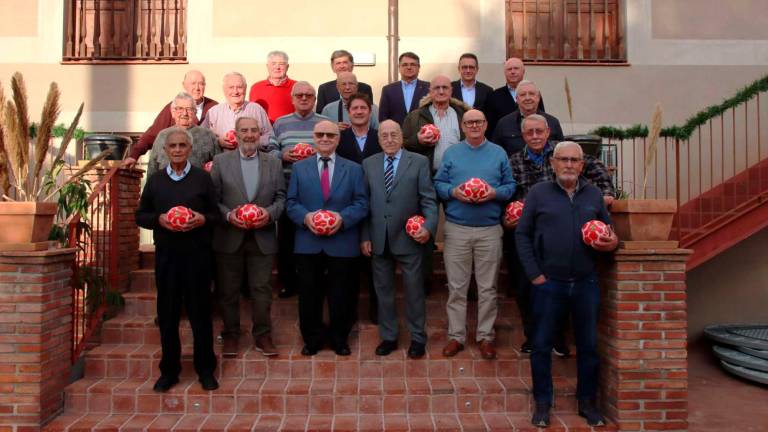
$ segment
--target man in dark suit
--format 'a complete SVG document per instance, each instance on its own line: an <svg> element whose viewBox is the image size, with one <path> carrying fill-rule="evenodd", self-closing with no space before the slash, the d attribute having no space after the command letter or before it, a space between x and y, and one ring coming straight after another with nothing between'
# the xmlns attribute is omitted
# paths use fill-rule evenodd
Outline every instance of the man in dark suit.
<svg viewBox="0 0 768 432"><path fill-rule="evenodd" d="M462 101L468 105L478 110L485 111L485 106L488 95L493 92L493 88L475 79L479 70L479 63L476 55L472 53L465 53L460 56L459 61L458 69L461 79L452 82L452 97Z"/></svg>
<svg viewBox="0 0 768 432"><path fill-rule="evenodd" d="M372 114L372 104L370 99L365 95L361 93L351 95L347 107L351 126L341 132L339 145L336 152L339 156L357 163L361 164L364 159L382 151L379 144L377 129L370 127L370 118Z"/></svg>
<svg viewBox="0 0 768 432"><path fill-rule="evenodd" d="M498 122L491 141L503 147L509 156L510 156L524 149L526 144L523 138L521 127L523 118L527 117L533 114L538 114L546 118L550 133L549 139L556 143L564 139L562 129L559 120L555 117L538 110L541 97L537 86L532 81L524 80L517 85L517 100L519 109L501 118Z"/></svg>
<svg viewBox="0 0 768 432"><path fill-rule="evenodd" d="M388 119L381 124L379 132L383 152L366 159L363 163L366 186L369 192L371 213L363 226L361 249L364 255L372 256L375 288L379 299L379 330L382 341L376 349L376 355L388 355L397 348L398 330L395 296L395 265L399 264L403 275L407 326L412 337L408 353L409 358L421 358L425 353L426 336L425 327L425 297L423 287L422 261L426 244L436 231L438 218L435 192L432 183L429 162L426 157L402 149L403 137L399 125ZM425 219L423 226L413 237L406 233L405 226L408 219L415 215L422 215Z"/></svg>
<svg viewBox="0 0 768 432"><path fill-rule="evenodd" d="M525 67L522 61L518 58L508 58L504 64L504 72L506 83L505 85L494 90L489 96L486 103L486 114L488 118L488 125L486 137L490 139L493 135L497 123L503 116L518 110L516 90L518 84L524 79L525 71ZM545 111L543 100L540 99L538 110Z"/></svg>
<svg viewBox="0 0 768 432"><path fill-rule="evenodd" d="M250 294L254 348L266 356L274 356L278 353L272 341L270 313L272 290L270 283L273 261L278 248L275 223L283 211L285 199L285 184L280 161L266 153L258 151L261 131L258 119L251 117L241 117L236 120L235 127L239 150L224 153L214 159L211 175L218 198L218 207L225 222L216 226L213 241L213 249L216 255L219 301L223 322L223 355L228 356L237 355L240 329L240 288L246 279ZM263 212L253 225L248 225L238 214L238 209L245 204L254 204Z"/></svg>
<svg viewBox="0 0 768 432"><path fill-rule="evenodd" d="M325 106L330 103L340 99L340 95L336 83L336 79L320 84L317 93L316 111L319 115ZM341 72L352 72L354 68L354 61L353 56L348 50L337 50L332 53L331 60L331 66L334 73L338 75ZM368 95L371 101L373 100L372 87L364 82L358 82L358 92Z"/></svg>
<svg viewBox="0 0 768 432"><path fill-rule="evenodd" d="M419 58L415 53L407 52L400 55L398 61L401 80L387 85L382 88L379 106L379 121L391 119L402 125L407 114L418 107L420 99L429 93L429 83L418 79L420 64Z"/></svg>
<svg viewBox="0 0 768 432"><path fill-rule="evenodd" d="M304 343L301 355L312 356L323 347L326 337L326 332L322 321L324 300L327 292L330 323L329 335L331 346L338 355L347 356L351 354L347 339L353 323L351 319L353 315L350 305L354 304L350 279L356 277L353 260L360 255L359 242L359 224L368 213L368 197L365 189L362 168L357 164L338 156L335 152L339 142L339 128L335 123L325 120L314 125L313 132L317 155L303 160L294 164L287 197L287 214L296 226L295 244L294 248L299 285L299 323ZM315 223L314 217L319 210L326 210L336 218L325 235Z"/></svg>

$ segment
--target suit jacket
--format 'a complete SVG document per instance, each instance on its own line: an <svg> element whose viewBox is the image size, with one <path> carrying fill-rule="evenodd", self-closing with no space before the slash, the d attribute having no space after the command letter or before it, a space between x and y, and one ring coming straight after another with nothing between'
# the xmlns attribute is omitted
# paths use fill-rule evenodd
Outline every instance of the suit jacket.
<svg viewBox="0 0 768 432"><path fill-rule="evenodd" d="M337 155L357 163L361 164L363 160L382 151L378 141L378 133L377 129L369 128L364 148L360 151L355 135L351 127L341 132L340 138L340 142L336 150Z"/></svg>
<svg viewBox="0 0 768 432"><path fill-rule="evenodd" d="M214 157L211 175L218 198L218 204L219 210L222 215L222 222L214 228L213 251L220 253L235 253L247 236L252 236L257 242L260 250L265 254L277 254L276 222L284 210L285 198L285 182L280 161L266 153L258 152L259 164L259 178L258 189L253 200L248 200L240 163L240 151L231 151L219 154ZM243 230L227 222L226 217L227 213L237 207L250 202L266 209L270 217L270 222L260 229L248 230Z"/></svg>
<svg viewBox="0 0 768 432"><path fill-rule="evenodd" d="M379 255L385 253L385 243L387 243L390 251L395 254L411 254L422 253L425 246L412 239L405 231L406 222L411 216L420 215L425 217L425 228L430 231L433 239L437 228L438 219L436 195L432 182L428 159L424 156L403 149L391 191L387 194L384 184L384 175L385 153L379 153L363 161L363 168L365 175L365 184L370 196L370 214L363 226L362 241L371 241L373 253Z"/></svg>
<svg viewBox="0 0 768 432"><path fill-rule="evenodd" d="M500 119L506 115L518 110L518 106L516 102L509 92L509 88L505 85L494 90L488 97L486 104L486 109L485 113L488 121L488 127L486 132L486 136L489 140L493 136L496 125ZM539 104L538 111L545 112L543 97L542 97Z"/></svg>
<svg viewBox="0 0 768 432"><path fill-rule="evenodd" d="M316 105L316 111L319 115L325 106L330 103L340 99L340 95L336 86L336 80L332 80L324 83L318 87ZM358 82L358 93L362 93L369 96L371 103L373 103L373 95L371 86L362 82Z"/></svg>
<svg viewBox="0 0 768 432"><path fill-rule="evenodd" d="M420 100L429 93L429 82L417 80L416 88L409 108L406 112L404 97L400 80L389 84L383 87L380 99L379 108L379 118L380 122L387 119L391 119L401 125L408 113L416 109L419 105Z"/></svg>
<svg viewBox="0 0 768 432"><path fill-rule="evenodd" d="M521 128L522 114L517 110L501 118L497 124L491 141L503 147L509 156L522 150L526 145L523 138ZM544 116L550 129L550 133L549 140L555 143L564 140L562 129L559 120L553 116L540 111L537 114Z"/></svg>
<svg viewBox="0 0 768 432"><path fill-rule="evenodd" d="M485 107L488 96L493 92L493 88L485 84L476 80L475 91L475 100L472 106L474 108L485 112L486 107ZM452 81L452 97L465 102L462 97L461 86L461 80Z"/></svg>
<svg viewBox="0 0 768 432"><path fill-rule="evenodd" d="M287 215L296 225L294 252L300 254L317 254L323 252L332 257L355 257L360 255L359 240L359 225L368 213L368 196L364 186L364 178L361 166L336 155L331 185L329 200L323 199L316 156L294 163L287 196ZM304 219L307 213L322 209L339 212L342 219L342 228L332 236L316 236L304 224Z"/></svg>

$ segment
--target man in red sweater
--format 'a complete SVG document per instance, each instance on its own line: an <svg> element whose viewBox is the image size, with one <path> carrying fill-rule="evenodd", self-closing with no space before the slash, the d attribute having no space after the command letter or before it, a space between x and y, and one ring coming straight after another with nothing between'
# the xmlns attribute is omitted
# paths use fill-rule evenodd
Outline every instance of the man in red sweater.
<svg viewBox="0 0 768 432"><path fill-rule="evenodd" d="M289 67L288 56L284 51L272 51L267 56L267 62L268 78L264 80L257 82L251 87L249 95L249 101L257 103L263 107L268 115L270 122L274 124L275 120L284 115L292 113L294 109L292 102L291 90L296 81L291 79L287 75L287 71Z"/></svg>
<svg viewBox="0 0 768 432"><path fill-rule="evenodd" d="M123 163L123 168L131 168L135 165L138 158L152 148L156 137L160 131L175 125L171 110L171 101L164 106L155 119L153 123L140 138L138 143L133 146L129 154L125 159ZM206 81L204 76L200 71L194 70L190 70L185 74L182 84L184 91L192 96L195 100L196 112L196 118L195 125L199 125L202 121L209 109L217 104L217 101L204 96Z"/></svg>

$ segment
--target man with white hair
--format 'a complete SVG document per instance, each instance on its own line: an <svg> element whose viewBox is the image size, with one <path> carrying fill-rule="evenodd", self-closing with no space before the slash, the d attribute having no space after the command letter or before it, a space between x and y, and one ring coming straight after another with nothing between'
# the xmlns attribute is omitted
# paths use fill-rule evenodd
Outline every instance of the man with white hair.
<svg viewBox="0 0 768 432"><path fill-rule="evenodd" d="M527 277L534 286L532 296L533 330L533 351L530 358L535 406L532 422L537 427L547 427L550 422L549 412L554 399L551 368L551 353L559 319L565 309L570 309L577 350L577 384L578 414L585 417L589 426L603 426L605 421L596 404L599 372L599 359L597 351L597 326L600 297L596 267L597 253L614 251L618 244L618 238L611 229L590 246L582 240L581 227L588 222L597 219L610 226L611 219L603 200L602 192L581 176L584 163L583 151L577 142L565 141L558 144L550 161L556 176L555 180L536 184L529 192L515 234L518 253Z"/></svg>
<svg viewBox="0 0 768 432"><path fill-rule="evenodd" d="M271 51L267 56L267 61L266 66L268 73L267 79L257 82L251 87L249 95L249 100L262 106L267 112L270 122L273 123L279 118L292 112L293 108L291 97L291 90L296 81L291 79L286 75L289 68L289 59L287 54L282 51Z"/></svg>
<svg viewBox="0 0 768 432"><path fill-rule="evenodd" d="M537 114L545 118L548 128L550 131L548 138L556 143L564 139L563 132L559 121L556 117L539 110L539 106L541 98L539 90L534 82L526 80L522 80L517 87L517 97L518 109L511 113L506 115L499 120L494 131L492 141L497 144L503 147L509 156L521 151L525 146L525 141L521 130L521 126L523 119L533 114Z"/></svg>
<svg viewBox="0 0 768 432"><path fill-rule="evenodd" d="M329 103L323 108L321 114L329 119L338 123L339 128L343 131L351 126L349 111L349 100L352 95L358 93L359 86L356 76L351 72L339 72L336 83L340 99ZM373 129L378 129L379 122L378 119L378 109L375 105L371 105L371 113L369 117L369 126Z"/></svg>

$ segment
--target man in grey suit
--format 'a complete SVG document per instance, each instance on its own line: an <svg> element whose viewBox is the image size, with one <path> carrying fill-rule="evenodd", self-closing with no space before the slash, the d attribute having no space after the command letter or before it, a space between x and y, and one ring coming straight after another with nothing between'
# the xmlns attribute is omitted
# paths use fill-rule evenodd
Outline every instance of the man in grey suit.
<svg viewBox="0 0 768 432"><path fill-rule="evenodd" d="M407 325L411 335L411 343L407 353L410 358L421 358L425 353L426 336L425 327L425 300L422 265L425 245L436 231L438 219L436 197L432 182L429 161L425 156L402 149L403 135L399 125L390 119L381 123L378 136L383 151L362 161L366 184L370 198L370 214L364 223L361 238L361 252L367 256L372 256L373 280L378 300L379 330L382 341L376 349L376 355L385 356L397 349L398 329L395 300L395 263L400 265L404 280ZM420 229L411 237L405 230L406 221L413 215L422 215L426 220Z"/></svg>
<svg viewBox="0 0 768 432"><path fill-rule="evenodd" d="M255 117L241 117L236 120L235 127L239 149L215 156L211 175L219 200L218 205L224 221L215 228L213 244L217 266L217 282L220 306L224 325L222 335L224 343L223 352L224 356L236 356L238 351L238 338L240 330L239 302L240 288L245 277L250 292L252 316L252 331L255 349L266 356L273 356L278 354L271 338L271 326L270 311L272 290L269 282L274 256L277 251L277 242L275 221L279 219L285 204L285 186L281 162L267 153L258 151L261 132L261 126ZM236 211L245 204L253 204L261 208L261 214L252 225L248 225Z"/></svg>

